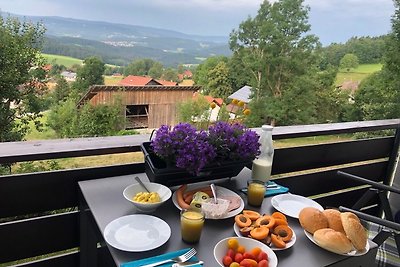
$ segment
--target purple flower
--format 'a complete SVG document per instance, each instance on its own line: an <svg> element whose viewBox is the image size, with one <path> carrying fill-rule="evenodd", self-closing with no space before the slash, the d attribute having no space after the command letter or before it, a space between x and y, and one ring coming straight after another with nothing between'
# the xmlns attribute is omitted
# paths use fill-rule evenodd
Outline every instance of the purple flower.
<svg viewBox="0 0 400 267"><path fill-rule="evenodd" d="M231 124L224 122L218 122L214 125L209 127L209 132L197 131L195 127L187 123L181 123L177 125L172 129L165 125L161 126L157 131L155 137L151 143L154 153L166 161L174 162L177 167L186 169L190 173L198 175L201 170L206 166L212 163L217 163L229 160L252 160L260 153L258 140L259 136L255 132L248 129L239 123Z"/></svg>

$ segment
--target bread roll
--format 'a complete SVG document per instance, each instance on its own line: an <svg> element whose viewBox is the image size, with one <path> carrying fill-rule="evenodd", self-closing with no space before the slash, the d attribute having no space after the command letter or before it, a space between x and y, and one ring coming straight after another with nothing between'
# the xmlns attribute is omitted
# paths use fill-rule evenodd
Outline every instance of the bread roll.
<svg viewBox="0 0 400 267"><path fill-rule="evenodd" d="M324 228L328 228L328 221L324 214L319 210L315 208L311 207L306 207L301 210L299 214L299 221L302 227L308 232L313 234L316 230Z"/></svg>
<svg viewBox="0 0 400 267"><path fill-rule="evenodd" d="M353 249L352 244L348 238L346 237L344 233L337 231L334 230L330 228L324 228L316 231L315 232L313 236L318 245L325 249L335 253L342 254L348 253L349 252Z"/></svg>
<svg viewBox="0 0 400 267"><path fill-rule="evenodd" d="M340 213L341 215L341 212L337 210L333 209L327 209L321 212L323 212L323 213L326 217L328 221L328 227L332 229L340 232L345 233L342 223Z"/></svg>
<svg viewBox="0 0 400 267"><path fill-rule="evenodd" d="M360 222L359 218L354 214L350 212L343 212L345 213L341 213L341 219L344 230L346 235L353 245L357 250L361 250L365 249L367 241L367 233L366 231Z"/></svg>

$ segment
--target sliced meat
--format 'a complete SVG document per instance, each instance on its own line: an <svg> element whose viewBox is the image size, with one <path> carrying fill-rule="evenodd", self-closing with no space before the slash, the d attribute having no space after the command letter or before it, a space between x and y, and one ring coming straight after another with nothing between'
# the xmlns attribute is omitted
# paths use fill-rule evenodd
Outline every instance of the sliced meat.
<svg viewBox="0 0 400 267"><path fill-rule="evenodd" d="M228 208L228 212L229 212L238 208L241 206L241 198L236 196L220 196L217 198L225 199L229 201L230 202Z"/></svg>

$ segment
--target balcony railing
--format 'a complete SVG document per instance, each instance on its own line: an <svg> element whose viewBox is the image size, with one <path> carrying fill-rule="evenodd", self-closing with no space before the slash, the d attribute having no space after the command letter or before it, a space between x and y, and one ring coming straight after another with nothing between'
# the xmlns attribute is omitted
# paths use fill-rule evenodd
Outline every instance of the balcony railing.
<svg viewBox="0 0 400 267"><path fill-rule="evenodd" d="M144 163L135 163L36 173L0 176L0 234L2 246L0 253L0 266L79 266L79 198L78 181L144 172ZM370 132L382 130L393 130L391 135L382 134L376 137L282 148L277 148L274 156L273 171L274 179L279 179L279 184L289 187L291 192L316 199L324 207L352 206L367 189L356 182L337 176L336 172L340 170L378 182L390 185L395 170L400 138L400 119L389 120L277 127L273 131L274 140L295 138ZM13 163L27 161L89 156L140 151L140 143L149 140L149 135L69 139L41 141L0 143L0 163ZM381 213L377 198L373 200L362 210L370 214L377 215ZM103 257L102 248L100 244L98 256ZM101 266L102 260L98 260Z"/></svg>

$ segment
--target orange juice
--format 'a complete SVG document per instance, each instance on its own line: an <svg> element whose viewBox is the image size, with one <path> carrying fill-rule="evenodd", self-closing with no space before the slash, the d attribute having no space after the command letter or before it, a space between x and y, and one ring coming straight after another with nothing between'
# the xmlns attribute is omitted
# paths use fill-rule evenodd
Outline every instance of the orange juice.
<svg viewBox="0 0 400 267"><path fill-rule="evenodd" d="M255 180L250 180L249 182L248 180L247 196L248 200L248 204L255 206L261 206L262 202L263 202L266 189L264 182Z"/></svg>
<svg viewBox="0 0 400 267"><path fill-rule="evenodd" d="M181 215L181 232L182 238L185 242L192 243L198 242L200 239L202 230L204 223L204 214L201 212L196 211L192 210L182 210Z"/></svg>

